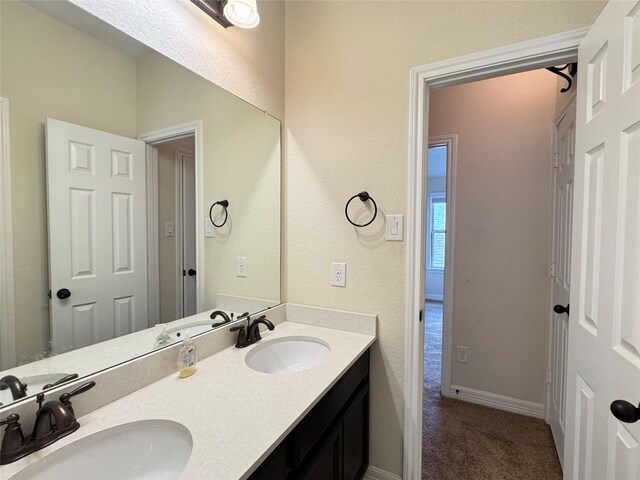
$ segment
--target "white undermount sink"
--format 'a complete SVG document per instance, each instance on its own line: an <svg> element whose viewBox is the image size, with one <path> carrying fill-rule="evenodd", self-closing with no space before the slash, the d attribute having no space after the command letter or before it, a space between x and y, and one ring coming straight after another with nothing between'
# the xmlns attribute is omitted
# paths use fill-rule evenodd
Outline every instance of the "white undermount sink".
<svg viewBox="0 0 640 480"><path fill-rule="evenodd" d="M165 420L150 420L124 424L101 431L80 439L44 457L14 475L10 480L42 479L89 480L96 479L113 480L146 479L150 480L177 479L186 466L191 454L193 444L192 437L187 428L176 422Z"/></svg>
<svg viewBox="0 0 640 480"><path fill-rule="evenodd" d="M318 339L309 337L284 337L260 343L246 355L245 362L251 369L264 373L280 373L307 370L322 362L330 352L329 346L324 342Z"/></svg>

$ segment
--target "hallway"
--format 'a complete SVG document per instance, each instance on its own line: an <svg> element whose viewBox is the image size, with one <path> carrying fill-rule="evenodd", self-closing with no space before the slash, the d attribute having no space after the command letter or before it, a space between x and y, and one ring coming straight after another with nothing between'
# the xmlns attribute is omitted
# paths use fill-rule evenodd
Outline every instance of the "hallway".
<svg viewBox="0 0 640 480"><path fill-rule="evenodd" d="M544 421L465 402L442 397L440 391L442 332L442 303L428 302L425 306L425 336L423 402L423 455L422 478L430 480L460 480L464 479L493 480L549 480L562 479L562 473L549 427Z"/></svg>

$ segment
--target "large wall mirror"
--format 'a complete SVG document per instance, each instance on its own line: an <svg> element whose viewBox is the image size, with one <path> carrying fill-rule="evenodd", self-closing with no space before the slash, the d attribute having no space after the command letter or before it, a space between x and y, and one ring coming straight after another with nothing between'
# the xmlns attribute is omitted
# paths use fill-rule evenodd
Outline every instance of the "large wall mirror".
<svg viewBox="0 0 640 480"><path fill-rule="evenodd" d="M3 227L3 245L12 240L12 265L1 265L0 280L13 283L13 308L1 308L0 403L6 404L69 376L83 376L181 340L189 329L191 335L207 332L245 312L256 313L280 303L280 121L65 1L13 1L0 3L1 37L0 77L2 157L4 189L10 191L12 221Z"/></svg>

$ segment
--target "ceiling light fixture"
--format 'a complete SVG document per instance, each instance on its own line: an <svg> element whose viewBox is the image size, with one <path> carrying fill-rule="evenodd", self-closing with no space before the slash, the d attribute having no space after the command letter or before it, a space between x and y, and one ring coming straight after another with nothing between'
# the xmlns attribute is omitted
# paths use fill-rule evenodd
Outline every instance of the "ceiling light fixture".
<svg viewBox="0 0 640 480"><path fill-rule="evenodd" d="M256 0L190 0L225 28L234 25L244 29L250 29L255 27L259 24L260 18L257 9Z"/></svg>
<svg viewBox="0 0 640 480"><path fill-rule="evenodd" d="M256 0L228 0L224 8L224 15L231 23L240 28L249 29L256 27L259 23L260 19L257 9Z"/></svg>

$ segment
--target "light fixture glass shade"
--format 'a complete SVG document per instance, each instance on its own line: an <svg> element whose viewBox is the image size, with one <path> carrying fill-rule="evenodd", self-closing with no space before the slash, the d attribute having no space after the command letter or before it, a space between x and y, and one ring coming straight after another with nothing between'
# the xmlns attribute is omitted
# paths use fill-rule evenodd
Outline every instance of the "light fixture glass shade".
<svg viewBox="0 0 640 480"><path fill-rule="evenodd" d="M248 29L256 27L259 23L260 19L257 9L256 0L228 0L228 1L224 8L224 16L234 25L241 28Z"/></svg>

